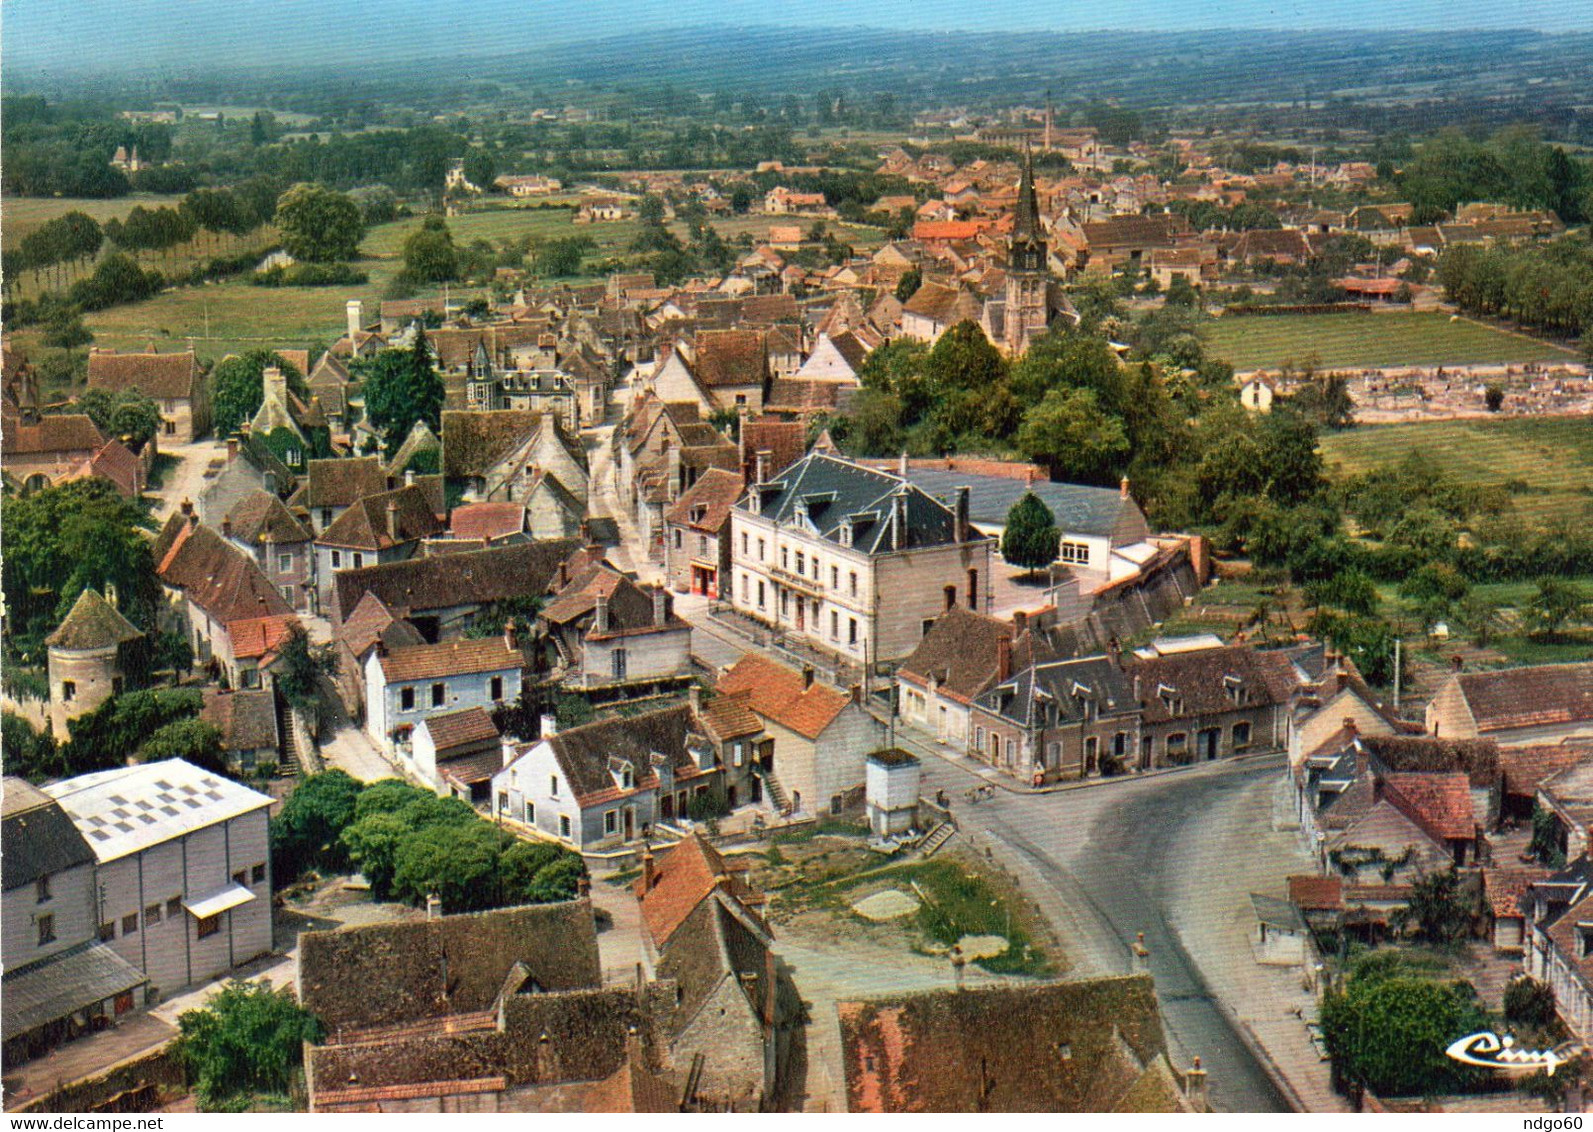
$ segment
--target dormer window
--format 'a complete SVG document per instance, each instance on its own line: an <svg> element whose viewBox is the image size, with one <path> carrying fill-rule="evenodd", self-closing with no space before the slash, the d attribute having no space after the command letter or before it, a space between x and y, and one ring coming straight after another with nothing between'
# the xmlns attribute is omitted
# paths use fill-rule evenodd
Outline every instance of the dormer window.
<svg viewBox="0 0 1593 1132"><path fill-rule="evenodd" d="M621 784L623 789L634 789L634 771L628 764L621 770Z"/></svg>
<svg viewBox="0 0 1593 1132"><path fill-rule="evenodd" d="M1239 677L1230 674L1224 677L1224 688L1227 695L1234 704L1241 705L1248 704L1250 700L1250 692Z"/></svg>
<svg viewBox="0 0 1593 1132"><path fill-rule="evenodd" d="M1586 959L1593 956L1593 923L1579 922L1576 927L1577 955L1578 959Z"/></svg>
<svg viewBox="0 0 1593 1132"><path fill-rule="evenodd" d="M852 522L848 521L842 524L839 529L840 544L844 547L850 548L853 544L853 527Z"/></svg>

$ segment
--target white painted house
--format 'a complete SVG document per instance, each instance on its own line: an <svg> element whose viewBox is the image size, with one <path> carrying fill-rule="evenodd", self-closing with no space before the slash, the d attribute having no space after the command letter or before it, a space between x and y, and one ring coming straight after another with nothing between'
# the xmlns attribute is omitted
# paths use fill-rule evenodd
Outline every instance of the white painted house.
<svg viewBox="0 0 1593 1132"><path fill-rule="evenodd" d="M365 659L367 734L386 751L407 755L414 729L430 717L456 713L472 707L490 709L519 699L525 658L512 631L496 638L460 639L390 649L378 645Z"/></svg>

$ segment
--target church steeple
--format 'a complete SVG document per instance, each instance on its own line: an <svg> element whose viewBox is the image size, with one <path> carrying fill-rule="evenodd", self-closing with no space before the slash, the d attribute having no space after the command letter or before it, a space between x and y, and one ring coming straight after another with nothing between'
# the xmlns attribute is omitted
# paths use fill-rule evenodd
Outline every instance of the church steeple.
<svg viewBox="0 0 1593 1132"><path fill-rule="evenodd" d="M1040 220L1033 175L1032 155L1026 146L1010 245L1009 270L1040 273L1045 270L1047 251L1044 233Z"/></svg>
<svg viewBox="0 0 1593 1132"><path fill-rule="evenodd" d="M1026 350L1031 337L1044 332L1048 322L1049 290L1047 275L1048 250L1034 186L1032 155L1026 145L1009 249L1009 257L1004 308L1004 343L1009 354L1016 356Z"/></svg>

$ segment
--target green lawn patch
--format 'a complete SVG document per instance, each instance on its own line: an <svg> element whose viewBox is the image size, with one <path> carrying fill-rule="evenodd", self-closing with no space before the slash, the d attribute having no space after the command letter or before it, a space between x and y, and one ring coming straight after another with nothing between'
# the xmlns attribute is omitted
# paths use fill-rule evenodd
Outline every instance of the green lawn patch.
<svg viewBox="0 0 1593 1132"><path fill-rule="evenodd" d="M1444 312L1353 312L1329 314L1221 317L1205 323L1202 329L1209 354L1229 361L1236 369L1279 368L1313 361L1318 366L1390 367L1578 361L1575 351L1463 319L1454 321Z"/></svg>

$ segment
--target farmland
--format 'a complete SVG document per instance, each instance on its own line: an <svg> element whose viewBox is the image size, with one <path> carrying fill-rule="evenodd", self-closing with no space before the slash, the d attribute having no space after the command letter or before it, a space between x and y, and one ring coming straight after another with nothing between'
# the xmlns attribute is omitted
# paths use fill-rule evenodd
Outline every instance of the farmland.
<svg viewBox="0 0 1593 1132"><path fill-rule="evenodd" d="M102 224L107 220L124 218L136 205L150 208L174 205L181 200L180 196L148 194L134 194L110 199L6 197L0 201L0 236L6 248L14 248L25 237L49 221L73 211L83 212Z"/></svg>
<svg viewBox="0 0 1593 1132"><path fill-rule="evenodd" d="M1312 362L1319 366L1377 367L1574 362L1579 360L1575 351L1465 320L1453 320L1441 312L1353 312L1328 314L1230 317L1214 319L1202 327L1208 350L1241 371Z"/></svg>
<svg viewBox="0 0 1593 1132"><path fill-rule="evenodd" d="M1593 499L1593 429L1585 418L1539 418L1452 420L1362 427L1323 436L1322 449L1328 469L1353 475L1381 465L1395 464L1414 452L1437 463L1463 482L1508 486L1518 515L1537 521L1582 514Z"/></svg>

